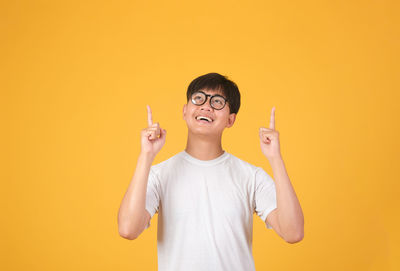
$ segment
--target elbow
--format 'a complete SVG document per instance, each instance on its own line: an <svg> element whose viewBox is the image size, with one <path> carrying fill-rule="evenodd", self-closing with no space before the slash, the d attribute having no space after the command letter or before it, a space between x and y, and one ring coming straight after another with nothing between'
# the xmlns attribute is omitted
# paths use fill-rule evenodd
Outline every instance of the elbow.
<svg viewBox="0 0 400 271"><path fill-rule="evenodd" d="M118 232L121 237L126 239L129 240L133 240L137 239L141 232L135 224L135 221L130 221L126 220L124 221L120 219L118 219Z"/></svg>
<svg viewBox="0 0 400 271"><path fill-rule="evenodd" d="M139 236L136 234L127 232L119 231L119 235L124 238L130 240L134 240Z"/></svg>
<svg viewBox="0 0 400 271"><path fill-rule="evenodd" d="M286 238L285 239L286 242L292 244L300 242L302 239L303 241L304 236L304 232L302 232L298 234L290 237Z"/></svg>
<svg viewBox="0 0 400 271"><path fill-rule="evenodd" d="M137 232L133 231L128 227L119 227L118 232L119 230L119 235L124 238L130 240L135 240L140 235Z"/></svg>
<svg viewBox="0 0 400 271"><path fill-rule="evenodd" d="M292 227L286 231L285 230L284 238L285 236L284 240L288 243L292 244L297 243L303 240L304 238L304 222L300 223L302 224L296 225L292 225Z"/></svg>

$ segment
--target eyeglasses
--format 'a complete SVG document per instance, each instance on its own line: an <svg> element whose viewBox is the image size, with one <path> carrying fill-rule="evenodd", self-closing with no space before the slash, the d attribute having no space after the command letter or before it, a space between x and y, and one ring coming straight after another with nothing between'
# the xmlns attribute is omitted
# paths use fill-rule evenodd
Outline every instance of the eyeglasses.
<svg viewBox="0 0 400 271"><path fill-rule="evenodd" d="M217 110L219 110L223 109L227 101L223 96L219 95L213 95L205 94L205 93L201 91L196 91L198 92L193 93L191 99L192 103L199 106L204 104L207 100L208 97L210 97L210 103L211 107Z"/></svg>

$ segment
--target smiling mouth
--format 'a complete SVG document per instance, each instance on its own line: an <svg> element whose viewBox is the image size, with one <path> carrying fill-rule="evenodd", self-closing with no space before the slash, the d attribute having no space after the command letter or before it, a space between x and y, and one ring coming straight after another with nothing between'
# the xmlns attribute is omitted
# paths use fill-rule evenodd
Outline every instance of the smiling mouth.
<svg viewBox="0 0 400 271"><path fill-rule="evenodd" d="M202 123L210 124L214 121L213 120L207 117L199 116L195 118L197 122Z"/></svg>

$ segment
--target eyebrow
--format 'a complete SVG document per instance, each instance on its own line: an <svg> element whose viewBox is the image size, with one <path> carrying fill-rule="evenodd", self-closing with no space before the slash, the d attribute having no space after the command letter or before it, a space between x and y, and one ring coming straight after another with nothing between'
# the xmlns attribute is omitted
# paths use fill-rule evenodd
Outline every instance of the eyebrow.
<svg viewBox="0 0 400 271"><path fill-rule="evenodd" d="M224 95L223 93L219 92L218 92L214 94L210 94L210 93L203 90L197 90L200 91L208 95L214 96L215 95L221 96L225 98L227 101L227 99Z"/></svg>

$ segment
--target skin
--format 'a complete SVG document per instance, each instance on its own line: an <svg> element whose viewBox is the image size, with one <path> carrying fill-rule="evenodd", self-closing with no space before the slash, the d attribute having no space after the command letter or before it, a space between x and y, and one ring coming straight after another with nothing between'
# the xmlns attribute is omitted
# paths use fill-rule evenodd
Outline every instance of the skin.
<svg viewBox="0 0 400 271"><path fill-rule="evenodd" d="M221 141L222 135L225 128L230 128L234 124L236 117L235 113L230 114L228 102L222 110L216 110L211 107L209 102L210 98L209 96L206 102L200 106L194 104L190 101L183 106L183 118L186 122L188 129L187 143L185 150L192 156L201 160L211 160L216 158L223 154L223 151ZM209 124L202 124L195 119L196 115L206 114L212 117L213 122ZM210 95L219 94L225 97L221 92L213 90L203 90L205 93Z"/></svg>
<svg viewBox="0 0 400 271"><path fill-rule="evenodd" d="M151 216L145 208L147 186L150 169L155 157L165 143L166 135L166 130L160 127L159 123L153 123L152 114L150 106L147 106L148 119L147 119L148 127L141 130L141 149L134 174L126 192L121 202L118 214L118 230L121 237L130 240L136 239L143 231L150 220Z"/></svg>
<svg viewBox="0 0 400 271"><path fill-rule="evenodd" d="M261 151L267 159L272 167L277 194L277 208L268 215L265 222L270 224L277 234L289 243L295 243L301 241L304 236L304 219L301 207L287 173L280 150L279 133L275 128L275 106L271 112L269 128L260 127L259 134ZM141 150L134 176L121 204L118 217L119 231L122 237L132 240L138 237L152 217L145 209L145 201L148 175L152 162L165 143L166 130L161 128L159 123L154 123L150 106L147 106L148 120L148 127L141 131ZM202 106L195 105L190 101L183 106L183 118L186 122L188 129L187 143L185 150L192 156L201 160L212 160L223 154L221 139L224 130L233 126L237 115L229 111L228 102L222 110L216 110L211 107L209 102L210 96L207 100ZM194 117L202 114L212 117L213 123L199 123ZM222 92L213 90L202 90L207 94L213 95L218 94L225 96Z"/></svg>
<svg viewBox="0 0 400 271"><path fill-rule="evenodd" d="M261 151L267 159L272 167L274 179L276 187L277 197L277 208L268 215L265 222L270 224L278 235L280 236L289 243L295 243L301 241L304 237L304 216L299 202L287 173L280 150L279 133L275 128L275 107L273 107L271 112L269 128L264 127L260 127L259 132Z"/></svg>

